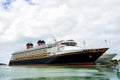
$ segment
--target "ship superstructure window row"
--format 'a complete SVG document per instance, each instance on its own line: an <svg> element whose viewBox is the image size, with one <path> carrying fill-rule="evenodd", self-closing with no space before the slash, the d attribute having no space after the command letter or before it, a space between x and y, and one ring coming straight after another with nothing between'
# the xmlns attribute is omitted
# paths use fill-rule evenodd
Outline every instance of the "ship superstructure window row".
<svg viewBox="0 0 120 80"><path fill-rule="evenodd" d="M78 44L74 42L63 42L65 43L61 43L61 45L72 46L76 46Z"/></svg>

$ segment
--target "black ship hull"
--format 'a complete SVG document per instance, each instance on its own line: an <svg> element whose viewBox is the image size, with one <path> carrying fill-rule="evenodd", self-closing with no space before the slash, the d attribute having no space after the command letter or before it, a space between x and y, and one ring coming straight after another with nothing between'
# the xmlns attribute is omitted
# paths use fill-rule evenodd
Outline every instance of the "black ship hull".
<svg viewBox="0 0 120 80"><path fill-rule="evenodd" d="M95 61L109 48L101 48L103 49L98 50L100 49L97 50L97 49L94 51L87 50L78 52L73 52L64 54L56 55L51 56L42 58L38 58L25 60L10 60L9 65L9 66L20 65L73 65L78 64L76 65L83 64L90 64L88 63L93 64L94 64Z"/></svg>

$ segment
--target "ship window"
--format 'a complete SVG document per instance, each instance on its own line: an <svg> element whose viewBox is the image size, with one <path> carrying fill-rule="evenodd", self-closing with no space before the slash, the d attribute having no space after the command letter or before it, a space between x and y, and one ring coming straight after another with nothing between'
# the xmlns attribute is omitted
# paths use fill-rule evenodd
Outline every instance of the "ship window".
<svg viewBox="0 0 120 80"><path fill-rule="evenodd" d="M67 42L65 43L61 43L62 45L71 46L76 46L77 43L73 42Z"/></svg>

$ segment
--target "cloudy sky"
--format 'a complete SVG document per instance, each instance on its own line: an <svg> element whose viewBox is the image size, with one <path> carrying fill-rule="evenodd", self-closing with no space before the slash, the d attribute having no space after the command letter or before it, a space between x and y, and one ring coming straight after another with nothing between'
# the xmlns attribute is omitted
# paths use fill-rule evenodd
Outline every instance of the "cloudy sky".
<svg viewBox="0 0 120 80"><path fill-rule="evenodd" d="M74 39L74 40L78 42L79 47L84 47L83 42L86 42L86 47L89 48L109 47L110 49L105 53L115 53L120 54L120 0L0 0L0 62L8 63L12 53L18 50L26 49L25 48L25 46L27 42L31 42L35 44L33 45L36 46L36 42L40 39L44 40L48 43L53 42L52 38L53 36L58 40ZM117 58L120 59L119 55Z"/></svg>

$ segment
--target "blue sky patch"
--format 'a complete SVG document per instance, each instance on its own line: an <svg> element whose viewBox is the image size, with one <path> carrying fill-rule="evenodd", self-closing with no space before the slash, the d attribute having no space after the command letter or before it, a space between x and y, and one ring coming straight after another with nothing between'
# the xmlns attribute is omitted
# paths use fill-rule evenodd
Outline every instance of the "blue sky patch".
<svg viewBox="0 0 120 80"><path fill-rule="evenodd" d="M16 1L14 0L3 0L2 6L4 9L8 9L13 1ZM33 0L24 0L27 2L31 5L33 5L35 4L31 1Z"/></svg>
<svg viewBox="0 0 120 80"><path fill-rule="evenodd" d="M8 9L10 6L10 4L15 0L4 0L2 4L2 6L4 9Z"/></svg>
<svg viewBox="0 0 120 80"><path fill-rule="evenodd" d="M30 5L34 5L35 4L31 1L33 0L24 0L27 1Z"/></svg>

